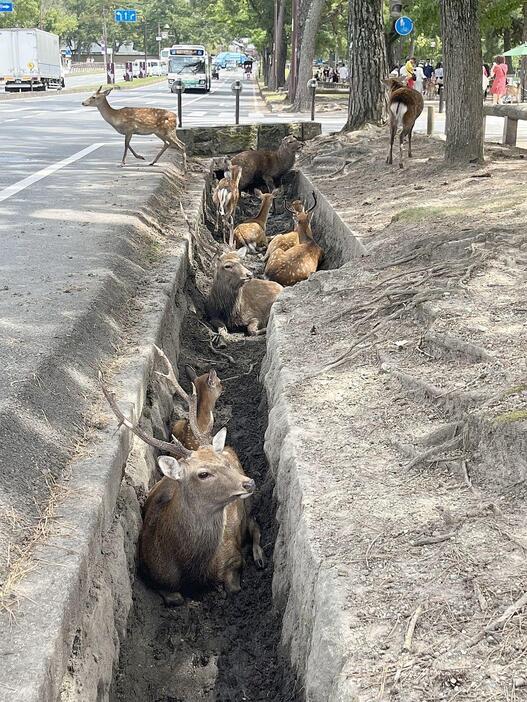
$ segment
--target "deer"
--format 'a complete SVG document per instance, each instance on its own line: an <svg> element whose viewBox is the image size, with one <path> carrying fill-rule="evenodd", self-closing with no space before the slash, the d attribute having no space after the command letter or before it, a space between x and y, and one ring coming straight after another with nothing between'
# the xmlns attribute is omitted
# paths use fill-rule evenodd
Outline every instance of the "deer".
<svg viewBox="0 0 527 702"><path fill-rule="evenodd" d="M225 233L228 227L229 233L229 247L233 249L234 243L234 216L239 200L240 193L239 189L239 185L242 174L242 168L228 161L226 170L224 176L218 183L212 195L213 202L216 206L217 210L215 231L218 231L219 220L220 215L223 221L224 229L224 241L226 244Z"/></svg>
<svg viewBox="0 0 527 702"><path fill-rule="evenodd" d="M297 153L302 149L304 143L292 135L283 138L278 150L269 150L261 149L244 151L232 158L232 164L237 165L243 168L243 176L239 184L240 190L245 190L252 184L258 184L258 181L263 181L267 186L270 193L276 186L275 181L281 179L294 165Z"/></svg>
<svg viewBox="0 0 527 702"><path fill-rule="evenodd" d="M234 251L229 251L220 256L218 260L212 286L206 304L206 310L209 318L222 336L227 336L227 331L234 331L245 328L250 336L256 336L265 334L271 308L283 288L280 284L268 280L254 279L251 272L241 263L247 252L246 246Z"/></svg>
<svg viewBox="0 0 527 702"><path fill-rule="evenodd" d="M306 279L317 270L324 253L321 247L314 241L310 223L312 212L316 204L316 198L315 203L307 212L302 213L291 210L298 231L299 243L286 250L276 248L266 263L265 272L265 277L284 286L290 286Z"/></svg>
<svg viewBox="0 0 527 702"><path fill-rule="evenodd" d="M212 437L211 432L202 433L197 424L197 405L195 392L190 396L181 389L171 366L168 374L158 373L176 384L177 392L188 401L190 425L199 442L199 448L191 451L173 437L172 442L162 441L150 435L128 419L119 408L115 397L101 381L102 390L117 419L143 441L168 455L158 456L157 463L164 477L150 490L143 511L143 523L138 546L139 566L146 580L158 590L167 606L177 606L184 603L182 588L216 585L223 588L229 595L241 591L241 573L244 563L242 548L248 536L252 541L253 557L258 568L265 568L265 558L260 543L260 529L250 514L246 501L255 491L255 482L246 475L234 451L225 446L227 429L223 428Z"/></svg>
<svg viewBox="0 0 527 702"><path fill-rule="evenodd" d="M164 152L171 147L179 148L183 156L183 170L186 170L186 148L183 142L176 135L177 121L177 116L171 111L155 108L136 108L126 107L118 109L112 108L107 99L113 87L103 89L101 85L94 94L82 102L82 106L96 106L103 118L107 122L119 133L125 136L125 147L121 164L124 168L128 149L136 159L145 160L143 156L139 155L130 145L132 136L136 134L147 135L155 134L165 144L149 165L155 165Z"/></svg>
<svg viewBox="0 0 527 702"><path fill-rule="evenodd" d="M196 372L192 367L187 365L185 369L188 376L196 390L197 398L197 423L200 430L203 433L210 431L213 425L215 404L223 391L223 386L214 368L207 373L198 376ZM179 419L172 425L171 434L173 436L188 449L195 450L199 449L199 441L192 431L189 420L187 419ZM154 347L161 353L163 352Z"/></svg>
<svg viewBox="0 0 527 702"><path fill-rule="evenodd" d="M390 122L390 148L386 163L390 165L394 162L392 156L394 140L398 129L401 129L400 135L399 158L399 168L403 169L403 146L404 140L408 135L408 158L412 157L411 141L413 128L416 120L421 113L424 107L424 103L423 96L417 91L408 87L396 78L392 77L382 81L387 85L390 90L389 100Z"/></svg>
<svg viewBox="0 0 527 702"><path fill-rule="evenodd" d="M277 249L281 249L285 251L300 243L300 231L302 230L305 236L305 231L310 225L310 221L311 217L302 216L310 213L315 209L317 202L314 190L312 194L314 204L306 212L303 202L299 200L295 200L288 206L286 203L286 209L293 214L293 218L297 214L302 215L298 219L294 219L295 227L293 231L286 233L277 235L269 241L266 253L263 261L267 261Z"/></svg>
<svg viewBox="0 0 527 702"><path fill-rule="evenodd" d="M261 201L260 209L257 216L238 225L234 230L234 243L237 248L245 246L252 252L256 251L257 247L267 247L266 226L269 212L276 196L280 193L280 189L275 189L270 193L263 193L259 189L255 189L255 194Z"/></svg>

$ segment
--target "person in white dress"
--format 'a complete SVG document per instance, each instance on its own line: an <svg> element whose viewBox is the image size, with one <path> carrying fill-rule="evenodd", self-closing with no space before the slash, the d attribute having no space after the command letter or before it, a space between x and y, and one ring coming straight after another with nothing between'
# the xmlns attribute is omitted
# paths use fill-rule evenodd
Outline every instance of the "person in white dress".
<svg viewBox="0 0 527 702"><path fill-rule="evenodd" d="M415 78L415 82L414 89L423 95L425 76L422 63L419 63L414 70Z"/></svg>

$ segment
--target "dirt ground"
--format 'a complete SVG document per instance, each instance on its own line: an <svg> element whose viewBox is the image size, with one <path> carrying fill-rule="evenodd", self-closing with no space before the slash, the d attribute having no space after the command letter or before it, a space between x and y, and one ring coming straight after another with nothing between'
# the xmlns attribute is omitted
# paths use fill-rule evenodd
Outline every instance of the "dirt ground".
<svg viewBox="0 0 527 702"><path fill-rule="evenodd" d="M204 317L204 296L211 285L211 236L205 229L201 234L202 249L196 248L196 265L189 280L187 292L191 310L185 319L179 363L180 377L185 378L184 366L190 363L200 374L213 366L224 383L224 392L217 405L216 427L228 426L228 444L235 448L248 475L255 479L258 490L252 510L262 530L262 543L268 563L264 571L258 571L247 552L241 594L226 599L220 592L187 593L189 598L184 606L171 609L165 607L159 595L150 589L138 578L134 587L134 604L128 626L128 637L121 652L120 665L114 683L112 702L197 702L201 700L220 702L299 702L301 698L292 678L280 655L280 613L274 610L272 601L273 547L276 534L272 483L263 451L263 439L267 418L266 404L258 378L260 364L266 348L265 337L249 338L236 333L225 352L232 356L233 363L209 350L210 335L201 322ZM252 212L258 207L256 198L243 199L242 212ZM290 215L282 213L278 218L281 222ZM257 268L256 257L252 257L251 267Z"/></svg>
<svg viewBox="0 0 527 702"><path fill-rule="evenodd" d="M336 568L349 605L343 613L350 637L340 645L344 656L342 674L356 685L356 701L527 700L525 613L527 584L525 495L527 431L527 338L525 285L527 274L527 162L521 152L494 146L488 149L486 164L451 169L442 162L442 142L416 137L413 160L406 159L405 169L386 165L387 133L370 127L354 134L318 137L304 149L301 165L368 249L368 254L336 271L321 272L277 301L273 331L284 372L292 379L285 390L293 424L299 428L298 449L313 500L306 500L304 519L316 525L312 536L323 562Z"/></svg>

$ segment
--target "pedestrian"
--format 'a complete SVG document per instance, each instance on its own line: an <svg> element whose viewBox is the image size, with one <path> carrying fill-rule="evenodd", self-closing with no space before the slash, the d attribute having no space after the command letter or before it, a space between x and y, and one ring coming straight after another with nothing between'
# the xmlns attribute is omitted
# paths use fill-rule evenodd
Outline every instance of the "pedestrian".
<svg viewBox="0 0 527 702"><path fill-rule="evenodd" d="M416 67L414 72L415 76L415 84L414 89L423 95L424 89L425 76L422 63L419 63Z"/></svg>
<svg viewBox="0 0 527 702"><path fill-rule="evenodd" d="M435 69L434 73L435 81L438 93L440 94L443 88L444 82L444 70L441 62L438 62Z"/></svg>
<svg viewBox="0 0 527 702"><path fill-rule="evenodd" d="M323 76L324 82L329 82L329 66L325 66L323 69Z"/></svg>
<svg viewBox="0 0 527 702"><path fill-rule="evenodd" d="M340 82L344 83L348 81L349 74L348 69L346 65L342 64L339 68L338 70L339 74L339 78Z"/></svg>
<svg viewBox="0 0 527 702"><path fill-rule="evenodd" d="M407 78L407 86L411 89L413 89L415 84L415 67L416 61L413 57L408 59L406 63L405 67Z"/></svg>
<svg viewBox="0 0 527 702"><path fill-rule="evenodd" d="M482 67L482 88L483 92L484 100L486 100L490 79L489 72L486 66L484 64Z"/></svg>
<svg viewBox="0 0 527 702"><path fill-rule="evenodd" d="M332 74L332 82L334 83L338 83L339 81L339 75L337 70L335 69L333 69Z"/></svg>
<svg viewBox="0 0 527 702"><path fill-rule="evenodd" d="M507 85L506 80L508 69L508 67L503 56L497 56L491 70L491 74L490 75L493 80L490 90L493 98L493 104L501 104L503 97L506 93Z"/></svg>

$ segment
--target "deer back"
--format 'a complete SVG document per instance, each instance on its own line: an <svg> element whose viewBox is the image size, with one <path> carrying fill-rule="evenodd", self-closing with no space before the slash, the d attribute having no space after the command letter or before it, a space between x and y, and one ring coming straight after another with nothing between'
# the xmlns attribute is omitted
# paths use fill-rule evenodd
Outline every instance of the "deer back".
<svg viewBox="0 0 527 702"><path fill-rule="evenodd" d="M247 282L241 287L231 318L231 325L234 327L246 327L252 319L256 319L260 328L266 328L272 306L278 296L283 289L282 285L272 281L257 279L252 279Z"/></svg>

